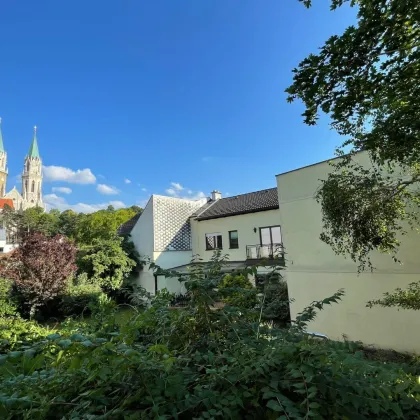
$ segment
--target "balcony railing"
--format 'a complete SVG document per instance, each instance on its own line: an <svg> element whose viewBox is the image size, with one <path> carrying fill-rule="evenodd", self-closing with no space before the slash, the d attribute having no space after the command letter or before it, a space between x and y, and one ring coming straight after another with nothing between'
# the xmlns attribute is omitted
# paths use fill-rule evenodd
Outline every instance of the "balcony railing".
<svg viewBox="0 0 420 420"><path fill-rule="evenodd" d="M246 250L247 256L247 260L258 260L267 259L269 260L284 259L284 249L282 244L276 244L262 245L258 244L256 245L247 245Z"/></svg>

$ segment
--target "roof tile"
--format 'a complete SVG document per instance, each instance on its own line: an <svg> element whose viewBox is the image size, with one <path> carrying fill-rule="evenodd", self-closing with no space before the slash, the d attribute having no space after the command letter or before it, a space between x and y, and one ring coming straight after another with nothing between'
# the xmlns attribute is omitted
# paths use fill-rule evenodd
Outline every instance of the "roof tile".
<svg viewBox="0 0 420 420"><path fill-rule="evenodd" d="M197 216L196 220L205 220L256 212L270 210L279 208L277 188L268 189L220 199L216 201L205 210Z"/></svg>

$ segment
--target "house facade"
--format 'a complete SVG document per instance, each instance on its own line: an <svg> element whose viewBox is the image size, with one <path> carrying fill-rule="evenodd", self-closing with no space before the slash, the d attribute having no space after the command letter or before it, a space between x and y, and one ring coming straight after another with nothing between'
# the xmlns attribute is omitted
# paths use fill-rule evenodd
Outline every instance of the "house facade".
<svg viewBox="0 0 420 420"><path fill-rule="evenodd" d="M271 266L283 264L283 253L279 214L277 188L265 190L222 199L220 192L214 191L211 198L195 201L184 199L153 195L131 231L131 239L142 257L149 257L150 261L165 269L173 269L180 273L187 273L193 257L198 255L203 262L208 262L216 250L229 255L229 259L224 268L226 272L254 265L264 265L259 268L259 274L263 275L272 270ZM175 278L169 278L159 275L147 263L138 276L138 283L153 295L160 289L165 288L174 293L184 293L183 285Z"/></svg>
<svg viewBox="0 0 420 420"><path fill-rule="evenodd" d="M324 333L334 340L346 337L351 340L359 340L367 344L404 351L420 351L420 336L416 333L420 316L416 311L376 307L371 309L366 307L366 301L380 298L384 292L392 292L396 287L404 288L410 283L420 281L420 262L417 251L420 247L420 236L415 232L409 232L402 241L398 256L402 264L395 263L389 255L374 254L372 260L375 270L358 274L356 265L351 259L336 255L331 248L319 239L322 229L321 208L313 197L320 185L320 180L325 179L332 169L328 162L323 162L279 175L277 181L279 200L279 222L282 227L282 234L287 257L285 275L287 280L290 298L294 299L291 305L292 320L305 307L315 300L320 300L333 294L342 288L346 291L342 301L320 311L315 320L310 323L308 330ZM358 163L367 168L371 165L369 156L363 152L354 157Z"/></svg>
<svg viewBox="0 0 420 420"><path fill-rule="evenodd" d="M279 213L278 196L276 187L269 189L225 198L221 198L218 192L212 192L212 199L207 206L191 219L193 255L199 255L203 262L209 261L215 250L221 250L222 254L228 254L229 258L225 269L243 268L253 265L265 264L269 266L282 263L283 251ZM270 268L259 267L259 272L266 273Z"/></svg>
<svg viewBox="0 0 420 420"><path fill-rule="evenodd" d="M137 250L141 256L158 265L163 269L167 269L188 264L191 260L193 255L192 248L190 217L203 206L207 203L207 199L194 201L185 199L154 195L150 199L131 231L131 238ZM150 264L146 264L141 271L137 280L148 292L154 294L159 290L165 288L174 293L182 293L182 286L178 280L156 275L154 271L150 268Z"/></svg>

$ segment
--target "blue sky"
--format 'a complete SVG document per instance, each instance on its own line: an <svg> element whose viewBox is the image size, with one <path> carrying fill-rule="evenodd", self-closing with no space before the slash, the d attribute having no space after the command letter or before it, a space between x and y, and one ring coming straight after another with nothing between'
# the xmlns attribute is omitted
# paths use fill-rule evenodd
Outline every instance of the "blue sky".
<svg viewBox="0 0 420 420"><path fill-rule="evenodd" d="M70 2L25 0L18 2L3 2L1 9L0 42L0 115L3 119L3 137L9 160L9 190L16 183L32 138L32 126L37 125L40 150L46 170L44 188L45 199L57 207L89 211L115 201L117 205L143 204L151 193L195 197L216 189L231 195L275 186L275 174L329 158L341 140L329 127L325 116L317 127L304 126L301 116L302 104L287 104L284 90L292 81L291 69L308 54L315 51L332 34L339 33L355 20L355 11L346 7L330 13L327 0L314 0L315 6L307 11L297 0L162 0L144 1L74 0Z"/></svg>

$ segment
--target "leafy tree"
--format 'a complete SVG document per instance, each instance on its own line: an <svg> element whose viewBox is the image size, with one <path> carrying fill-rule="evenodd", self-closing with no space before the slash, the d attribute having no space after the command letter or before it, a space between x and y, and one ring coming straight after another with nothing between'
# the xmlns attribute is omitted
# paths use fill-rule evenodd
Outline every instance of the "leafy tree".
<svg viewBox="0 0 420 420"><path fill-rule="evenodd" d="M13 280L17 292L23 297L25 306L28 307L30 316L33 317L38 309L49 302L63 291L66 287L68 278L75 272L76 268L75 264L76 250L75 246L63 236L58 235L52 238L49 238L40 233L29 234L24 240L22 244L7 257L3 259L0 269L1 275L6 278Z"/></svg>
<svg viewBox="0 0 420 420"><path fill-rule="evenodd" d="M85 215L80 218L74 235L77 243L91 245L96 239L105 240L112 240L116 235L117 230L120 225L135 216L136 212L129 208L116 210L108 208L107 210L102 210L91 214Z"/></svg>
<svg viewBox="0 0 420 420"><path fill-rule="evenodd" d="M1 217L8 232L12 232L16 236L16 241L19 242L29 233L38 232L50 237L54 236L59 233L60 212L53 208L49 213L45 213L44 209L37 207L34 208L30 208L23 211L7 208L2 211Z"/></svg>
<svg viewBox="0 0 420 420"><path fill-rule="evenodd" d="M39 232L47 236L54 236L58 233L59 215L59 211L54 209L47 213L43 209L39 207L30 208L23 211L23 216L22 221L23 225L22 228L28 232Z"/></svg>
<svg viewBox="0 0 420 420"><path fill-rule="evenodd" d="M74 238L77 228L79 221L83 216L77 213L72 210L65 210L59 215L59 219L58 226L59 233L70 238Z"/></svg>
<svg viewBox="0 0 420 420"><path fill-rule="evenodd" d="M406 224L417 227L419 198L417 190L420 178L420 42L420 17L417 0L332 0L330 9L334 10L346 4L358 8L357 23L347 28L342 35L335 35L329 38L317 54L309 54L294 71L294 82L287 90L289 102L300 98L305 105L304 122L309 125L316 124L321 111L330 116L332 127L346 139L339 152L350 150L350 155L337 164L334 171L322 184L317 196L322 206L324 229L321 239L330 245L338 254L349 254L353 260L359 263L360 269L371 266L369 256L372 249L392 254L395 259L400 241L400 235L406 232ZM352 155L361 151L368 153L372 162L372 168L364 168L352 161ZM312 0L299 0L309 7Z"/></svg>
<svg viewBox="0 0 420 420"><path fill-rule="evenodd" d="M123 238L116 237L113 239L103 240L99 239L95 239L91 245L85 245L81 247L77 258L77 262L79 269L79 273L87 273L91 281L101 286L104 290L109 291L119 289L122 284L124 279L128 277L137 263L130 259L122 247Z"/></svg>
<svg viewBox="0 0 420 420"><path fill-rule="evenodd" d="M420 310L420 282L414 282L409 285L407 289L398 288L391 293L388 292L384 294L382 299L373 300L368 302L367 305L369 307L377 306L386 307L395 307L399 308L406 309Z"/></svg>

